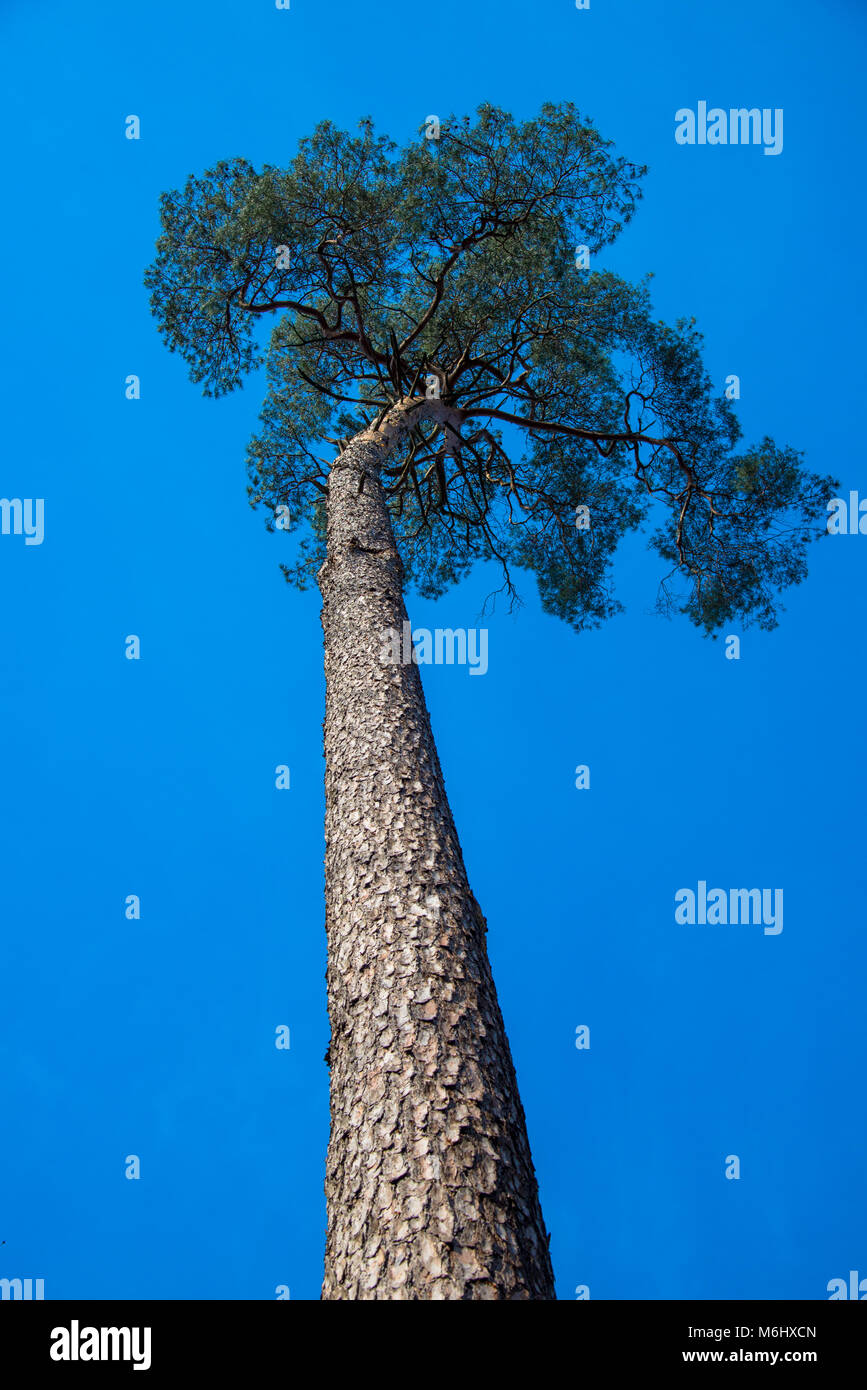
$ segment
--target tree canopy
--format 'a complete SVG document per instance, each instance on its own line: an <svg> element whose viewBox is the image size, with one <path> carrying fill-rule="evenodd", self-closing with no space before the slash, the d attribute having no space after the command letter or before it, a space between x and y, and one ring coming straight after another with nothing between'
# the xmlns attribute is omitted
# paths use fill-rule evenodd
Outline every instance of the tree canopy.
<svg viewBox="0 0 867 1390"><path fill-rule="evenodd" d="M660 586L660 607L678 609L710 634L731 621L775 626L779 591L805 577L807 543L825 530L826 500L837 484L805 470L801 454L768 438L739 452L740 428L731 403L712 389L693 319L667 325L653 317L647 280L637 284L591 266L634 214L645 169L625 161L571 103L543 105L537 118L521 122L493 106L440 122L439 139L417 138L401 149L362 120L356 136L321 122L286 169L229 159L163 197L156 259L145 275L153 310L170 349L180 351L206 395L221 396L264 365L267 388L258 430L247 448L252 505L288 509L291 529L305 527L297 563L284 573L303 587L324 559L324 503L333 453L362 430L379 428L400 403L412 409L412 426L383 458L381 475L407 576L426 596L437 596L480 560L498 560L511 594L517 569L535 573L543 606L578 629L597 625L619 608L611 587L612 559L622 535L651 522L649 542L669 568ZM590 528L575 525L578 507L589 507ZM575 264L579 244L590 250L586 269Z"/></svg>

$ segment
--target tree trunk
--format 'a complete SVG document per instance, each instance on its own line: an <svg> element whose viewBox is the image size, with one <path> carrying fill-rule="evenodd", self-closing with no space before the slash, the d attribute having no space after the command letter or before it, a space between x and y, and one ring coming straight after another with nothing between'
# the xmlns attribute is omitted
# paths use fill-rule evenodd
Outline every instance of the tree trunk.
<svg viewBox="0 0 867 1390"><path fill-rule="evenodd" d="M552 1267L514 1069L487 957L484 918L470 890L435 748L417 664L388 664L382 658L389 630L404 631L403 573L379 479L380 460L396 436L368 431L356 438L333 464L329 484L327 558L320 572L326 671L326 910L331 1076L331 1127L326 1176L328 1228L323 1299L554 1299Z"/></svg>

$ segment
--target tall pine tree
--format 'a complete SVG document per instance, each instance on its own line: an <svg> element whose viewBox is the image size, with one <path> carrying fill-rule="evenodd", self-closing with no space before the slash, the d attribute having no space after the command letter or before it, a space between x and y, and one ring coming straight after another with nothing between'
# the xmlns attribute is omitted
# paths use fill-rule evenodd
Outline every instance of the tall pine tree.
<svg viewBox="0 0 867 1390"><path fill-rule="evenodd" d="M522 122L489 105L399 149L362 121L357 137L321 123L286 169L227 160L163 198L156 258L145 276L162 334L209 396L220 396L264 364L268 391L248 459L251 502L302 536L288 578L302 587L315 576L321 589L326 673L326 907L332 1130L327 1161L328 1231L324 1299L553 1299L552 1269L521 1102L486 951L486 921L469 887L416 664L389 659L389 633L404 631L406 586L436 597L480 561L498 561L510 595L520 571L534 572L544 608L581 631L618 611L609 576L620 537L651 522L650 543L666 566L658 601L711 633L731 622L773 627L779 590L804 578L807 542L822 531L831 481L805 471L799 454L768 439L738 453L739 427L730 404L712 391L692 321L668 326L652 318L648 289L591 266L634 213L643 171L624 160L569 103Z"/></svg>

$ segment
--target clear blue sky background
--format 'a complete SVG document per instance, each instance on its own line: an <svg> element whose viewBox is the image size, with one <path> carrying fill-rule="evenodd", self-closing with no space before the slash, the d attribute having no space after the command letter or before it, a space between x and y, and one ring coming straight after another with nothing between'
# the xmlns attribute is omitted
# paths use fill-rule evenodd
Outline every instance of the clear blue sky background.
<svg viewBox="0 0 867 1390"><path fill-rule="evenodd" d="M46 1297L271 1299L287 1283L294 1298L318 1298L324 1237L323 1171L328 1122L324 978L322 676L318 594L290 591L277 570L293 543L247 507L242 453L259 411L261 382L222 402L205 401L158 338L141 283L157 231L157 195L225 156L281 164L321 117L350 127L365 113L402 143L430 113L467 112L486 99L529 117L544 100L573 99L628 158L651 165L642 206L608 262L630 276L652 271L660 316L697 315L715 382L737 372L746 440L769 433L867 497L863 430L865 256L862 164L865 10L856 0L733 0L717 7L688 0L594 0L588 13L566 0L445 0L413 10L400 0L293 0L289 13L264 0L74 5L4 0L2 18L4 446L0 494L46 498L45 544L0 536L3 769L0 1120L0 1276L44 1277ZM588 1283L592 1298L826 1298L827 1280L867 1266L864 1190L864 627L867 536L822 541L775 634L744 633L739 663L686 624L652 616L659 564L638 545L624 551L617 578L627 614L582 638L542 613L529 578L522 612L489 619L490 672L425 667L424 683L472 883L489 921L489 947L525 1104L561 1298ZM677 146L673 112L697 104L785 108L784 151ZM673 893L697 883L784 888L785 929L677 927ZM494 576L479 572L435 605L409 597L414 625L473 627ZM274 790L274 766L291 765L291 792ZM591 765L591 791L574 789L575 764ZM141 375L142 400L124 400L126 374ZM141 635L142 661L123 658L128 633ZM128 893L141 895L141 922L124 920ZM123 138L127 114L141 116L141 141ZM274 1049L276 1025L290 1025L291 1051ZM141 1181L124 1178L124 1158L141 1156ZM725 1180L726 1155L741 1157L741 1180ZM591 1050L575 1050L577 1025L591 1026Z"/></svg>

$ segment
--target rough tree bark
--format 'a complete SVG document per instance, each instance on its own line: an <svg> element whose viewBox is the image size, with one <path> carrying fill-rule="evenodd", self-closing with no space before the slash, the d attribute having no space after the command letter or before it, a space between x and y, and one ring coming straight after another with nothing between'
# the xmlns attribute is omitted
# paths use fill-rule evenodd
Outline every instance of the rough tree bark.
<svg viewBox="0 0 867 1390"><path fill-rule="evenodd" d="M379 477L380 460L407 426L400 406L380 430L359 434L335 460L329 482L327 558L320 571L326 671L326 910L331 1076L331 1128L326 1175L328 1226L323 1299L554 1299L549 1252L515 1073L487 957L484 919L470 889L443 781L417 665L389 665L381 659L388 629L403 632L403 574ZM438 407L415 404L429 417Z"/></svg>

